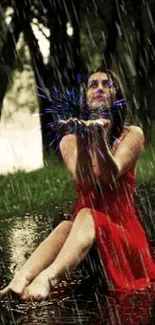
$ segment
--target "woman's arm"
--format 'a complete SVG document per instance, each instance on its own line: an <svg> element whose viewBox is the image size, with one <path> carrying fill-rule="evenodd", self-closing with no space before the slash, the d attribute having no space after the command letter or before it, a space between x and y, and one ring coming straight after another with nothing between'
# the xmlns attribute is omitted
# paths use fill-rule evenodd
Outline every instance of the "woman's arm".
<svg viewBox="0 0 155 325"><path fill-rule="evenodd" d="M145 141L143 132L141 128L136 126L130 126L130 129L128 133L119 145L114 155L112 155L105 137L103 138L98 135L96 144L95 149L96 160L97 162L96 167L94 170L95 175L101 178L106 182L109 183L115 180L135 165L136 162L142 153L144 149L144 143Z"/></svg>
<svg viewBox="0 0 155 325"><path fill-rule="evenodd" d="M60 143L60 151L65 164L68 169L71 173L73 177L77 182L82 184L82 183L90 185L94 182L92 171L92 163L88 147L88 137L85 135L81 136L83 134L78 132L77 134L71 134L65 135L62 139Z"/></svg>
<svg viewBox="0 0 155 325"><path fill-rule="evenodd" d="M92 146L93 154L93 159L95 162L95 164L93 164L93 171L96 177L102 179L103 182L108 183L115 180L117 176L119 169L118 171L118 166L110 150L107 142L105 138L106 137L101 137L100 133L98 136L97 134L94 140L93 139L94 143L90 146Z"/></svg>

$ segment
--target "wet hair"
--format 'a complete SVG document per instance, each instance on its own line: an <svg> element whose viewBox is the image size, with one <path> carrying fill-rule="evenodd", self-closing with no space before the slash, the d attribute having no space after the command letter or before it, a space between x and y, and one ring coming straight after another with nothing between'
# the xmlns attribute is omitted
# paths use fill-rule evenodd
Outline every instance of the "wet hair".
<svg viewBox="0 0 155 325"><path fill-rule="evenodd" d="M120 136L124 128L125 123L126 124L130 124L127 120L127 104L125 99L122 85L119 79L113 71L109 69L102 67L100 67L95 71L87 75L87 79L85 83L85 88L82 97L82 102L81 119L89 120L90 116L90 112L91 112L88 108L86 96L87 85L89 77L93 74L98 72L102 72L107 73L109 79L113 81L113 86L115 87L116 93L116 101L111 105L110 110L112 118L112 125L109 134L109 143L112 148L112 146L113 142Z"/></svg>

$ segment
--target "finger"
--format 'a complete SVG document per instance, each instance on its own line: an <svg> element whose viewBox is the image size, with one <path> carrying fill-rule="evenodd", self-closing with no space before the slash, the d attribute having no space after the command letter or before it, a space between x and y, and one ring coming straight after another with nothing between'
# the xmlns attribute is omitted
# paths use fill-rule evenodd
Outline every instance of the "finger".
<svg viewBox="0 0 155 325"><path fill-rule="evenodd" d="M59 120L58 123L59 126L61 127L67 124L67 121L63 120Z"/></svg>
<svg viewBox="0 0 155 325"><path fill-rule="evenodd" d="M111 125L111 121L108 119L100 119L103 123L105 126L110 126Z"/></svg>
<svg viewBox="0 0 155 325"><path fill-rule="evenodd" d="M105 126L105 122L104 124L103 122L99 120L96 124L96 125L100 125L104 127Z"/></svg>

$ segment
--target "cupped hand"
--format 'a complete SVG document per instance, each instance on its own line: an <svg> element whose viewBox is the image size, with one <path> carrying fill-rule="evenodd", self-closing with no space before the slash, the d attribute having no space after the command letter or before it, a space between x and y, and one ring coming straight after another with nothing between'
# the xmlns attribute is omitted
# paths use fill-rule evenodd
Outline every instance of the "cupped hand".
<svg viewBox="0 0 155 325"><path fill-rule="evenodd" d="M80 120L76 118L70 118L66 120L61 120L61 118L58 122L59 127L63 129L66 133L75 133L82 132L85 126L84 121Z"/></svg>
<svg viewBox="0 0 155 325"><path fill-rule="evenodd" d="M104 136L108 136L107 135L111 126L111 121L109 119L105 119L101 118L100 119L92 120L85 121L85 123L88 128L90 132L90 133L95 134L96 132L97 131L102 132Z"/></svg>
<svg viewBox="0 0 155 325"><path fill-rule="evenodd" d="M85 122L87 126L91 125L95 126L100 125L105 127L106 128L110 128L111 124L111 121L108 119L98 118L100 119L92 120L83 121Z"/></svg>
<svg viewBox="0 0 155 325"><path fill-rule="evenodd" d="M102 118L94 120L80 120L76 118L71 118L67 120L59 120L58 123L60 127L60 128L64 128L65 132L68 133L79 133L83 134L88 133L93 133L96 131L102 131L106 136L111 126L111 121L108 119L104 119Z"/></svg>

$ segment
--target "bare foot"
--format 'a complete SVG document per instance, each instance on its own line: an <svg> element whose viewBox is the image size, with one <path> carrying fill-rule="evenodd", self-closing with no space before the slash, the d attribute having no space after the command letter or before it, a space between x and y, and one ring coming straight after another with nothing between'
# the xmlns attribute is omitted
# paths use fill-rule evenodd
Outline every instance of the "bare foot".
<svg viewBox="0 0 155 325"><path fill-rule="evenodd" d="M50 285L49 278L45 272L43 271L25 288L21 296L21 299L26 301L31 300L35 300L37 301L46 299L49 295L50 291Z"/></svg>
<svg viewBox="0 0 155 325"><path fill-rule="evenodd" d="M8 286L1 290L0 291L0 297L5 295L6 294L10 292L13 292L17 294L17 295L21 295L24 289L29 283L30 281L26 275L19 271L11 281Z"/></svg>
<svg viewBox="0 0 155 325"><path fill-rule="evenodd" d="M26 286L30 283L30 279L26 275L19 271L15 276L11 282L10 281L9 287L10 289L19 295L21 295Z"/></svg>

